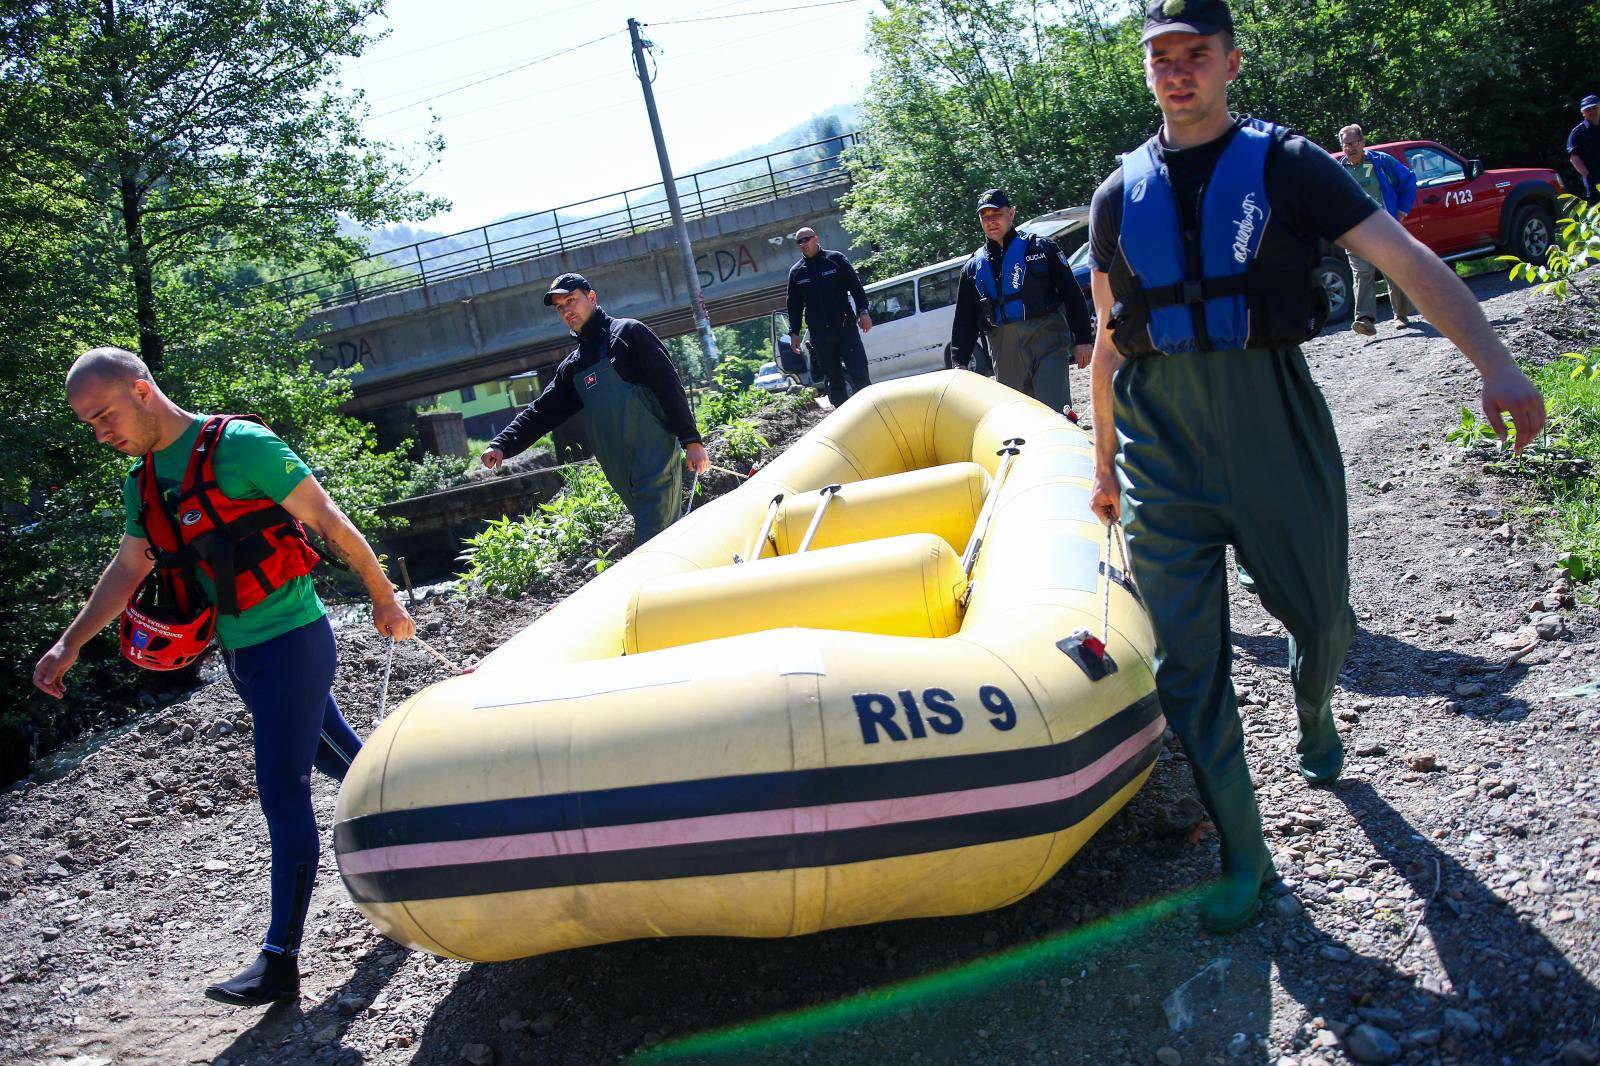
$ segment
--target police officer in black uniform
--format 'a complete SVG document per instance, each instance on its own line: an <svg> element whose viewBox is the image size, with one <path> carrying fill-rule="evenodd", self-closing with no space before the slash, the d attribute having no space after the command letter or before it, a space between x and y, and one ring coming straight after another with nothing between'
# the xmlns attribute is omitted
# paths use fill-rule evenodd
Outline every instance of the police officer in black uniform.
<svg viewBox="0 0 1600 1066"><path fill-rule="evenodd" d="M859 333L869 332L872 327L865 290L854 268L841 252L823 249L814 230L803 226L793 237L803 254L789 271L787 301L791 346L799 353L802 312L810 331L810 344L816 364L828 380L828 400L835 407L870 384L866 354Z"/></svg>
<svg viewBox="0 0 1600 1066"><path fill-rule="evenodd" d="M1590 93L1579 103L1583 120L1570 131L1567 141L1567 149L1570 161L1581 177L1586 201L1592 205L1600 201L1600 195L1597 191L1597 184L1600 180L1600 97Z"/></svg>
<svg viewBox="0 0 1600 1066"><path fill-rule="evenodd" d="M1014 225L1015 210L1005 192L990 188L978 199L978 217L987 239L962 269L952 328L951 359L960 366L969 367L979 335L986 333L997 380L1064 413L1071 405L1067 359L1069 347L1080 369L1088 365L1092 353L1093 329L1088 309L1065 255L1051 238L1017 232Z"/></svg>
<svg viewBox="0 0 1600 1066"><path fill-rule="evenodd" d="M680 447L690 469L697 474L709 469L709 461L678 374L658 337L640 321L611 317L599 306L593 289L581 274L567 272L556 279L545 296L545 305L555 307L578 341L578 348L561 361L546 389L497 436L479 458L491 470L573 415L581 415L588 441L609 482L635 518L635 545L642 545L678 517L682 498Z"/></svg>

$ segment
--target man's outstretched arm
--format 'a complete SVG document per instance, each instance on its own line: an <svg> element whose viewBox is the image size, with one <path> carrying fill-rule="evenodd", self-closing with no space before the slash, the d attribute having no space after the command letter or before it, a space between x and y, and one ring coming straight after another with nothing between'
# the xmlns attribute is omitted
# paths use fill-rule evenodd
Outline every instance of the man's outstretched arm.
<svg viewBox="0 0 1600 1066"><path fill-rule="evenodd" d="M1486 319L1475 296L1451 268L1383 212L1375 212L1337 239L1341 246L1370 261L1405 292L1434 326L1456 345L1479 372L1483 380L1482 405L1486 419L1502 439L1507 435L1503 415L1509 413L1516 426L1515 448L1519 452L1539 434L1545 423L1544 398L1518 367Z"/></svg>

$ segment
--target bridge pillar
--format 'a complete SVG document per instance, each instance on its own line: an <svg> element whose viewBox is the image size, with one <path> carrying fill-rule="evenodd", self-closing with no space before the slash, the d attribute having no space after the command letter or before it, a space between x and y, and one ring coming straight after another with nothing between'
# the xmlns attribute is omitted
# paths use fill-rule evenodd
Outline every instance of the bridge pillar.
<svg viewBox="0 0 1600 1066"><path fill-rule="evenodd" d="M409 443L408 452L418 452L416 418L409 403L399 403L371 409L359 412L359 416L375 427L379 449L390 450Z"/></svg>

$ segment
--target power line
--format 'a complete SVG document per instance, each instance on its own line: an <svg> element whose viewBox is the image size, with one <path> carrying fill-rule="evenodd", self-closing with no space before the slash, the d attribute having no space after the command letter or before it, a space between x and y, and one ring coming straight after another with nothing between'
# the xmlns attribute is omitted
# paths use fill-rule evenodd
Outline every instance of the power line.
<svg viewBox="0 0 1600 1066"><path fill-rule="evenodd" d="M672 61L680 61L710 52L717 52L735 48L763 38L794 31L827 20L827 15L789 25L748 34L734 39L681 52L659 48L663 56ZM439 116L442 121L452 121L501 107L517 104L565 90L565 85L511 97L448 115ZM633 80L636 75L630 70L618 70L595 74L585 84L592 85L599 82L621 77ZM383 136L396 136L415 129L427 128L432 124L431 120L398 127L387 131ZM750 0L734 0L735 3L744 3ZM837 46L823 51L839 50ZM384 114L394 114L398 108ZM456 79L446 79L442 84ZM481 140L465 144L481 143ZM750 72L762 68L751 68Z"/></svg>
<svg viewBox="0 0 1600 1066"><path fill-rule="evenodd" d="M467 89L472 88L590 46L620 35L623 31L614 31L609 33L572 46L551 52L497 73L387 111L371 116L375 119L398 113Z"/></svg>
<svg viewBox="0 0 1600 1066"><path fill-rule="evenodd" d="M668 97L747 74L769 69L771 61L764 61L756 65L736 70L722 72L714 76L695 82L674 85L661 91L660 96ZM571 121L572 117L564 115L557 118L492 134L488 136L458 143L446 142L447 150L469 147ZM614 110L634 104L635 100L631 96L616 101L585 108L583 115L587 116ZM856 47L850 42L844 42L833 47L815 50L811 55L824 55L831 52Z"/></svg>
<svg viewBox="0 0 1600 1066"><path fill-rule="evenodd" d="M825 0L825 2L800 5L777 9L768 9L730 14L665 20L645 23L649 26L665 26L732 19L774 14L784 14L821 8L833 7L862 2L862 0Z"/></svg>
<svg viewBox="0 0 1600 1066"><path fill-rule="evenodd" d="M385 56L357 64L361 68L372 66L413 55L470 39L529 23L541 21L567 13L564 9L494 26L446 40L423 46L403 52Z"/></svg>

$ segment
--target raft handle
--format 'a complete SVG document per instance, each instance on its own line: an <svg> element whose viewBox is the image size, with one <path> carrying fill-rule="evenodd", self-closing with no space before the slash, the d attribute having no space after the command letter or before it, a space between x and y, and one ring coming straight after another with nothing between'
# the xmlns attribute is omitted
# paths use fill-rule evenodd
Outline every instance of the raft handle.
<svg viewBox="0 0 1600 1066"><path fill-rule="evenodd" d="M833 498L841 489L841 484L833 483L821 489L821 500L795 553L800 554L806 552L810 546L826 512Z"/></svg>
<svg viewBox="0 0 1600 1066"><path fill-rule="evenodd" d="M781 504L784 499L784 493L778 493L770 500L764 521L758 533L747 554L750 561L759 559L769 538ZM736 564L742 561L736 554L734 558Z"/></svg>
<svg viewBox="0 0 1600 1066"><path fill-rule="evenodd" d="M1026 442L1022 437L1007 439L996 453L1001 457L999 466L974 527L973 533L963 554L962 564L965 575L970 581L995 504L1011 463Z"/></svg>

